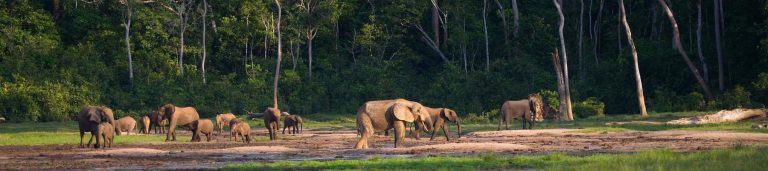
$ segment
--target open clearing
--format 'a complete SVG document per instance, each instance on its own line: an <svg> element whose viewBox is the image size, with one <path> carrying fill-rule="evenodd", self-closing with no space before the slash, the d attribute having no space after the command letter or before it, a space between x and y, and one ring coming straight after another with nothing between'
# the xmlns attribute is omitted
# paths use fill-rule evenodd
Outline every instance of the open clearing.
<svg viewBox="0 0 768 171"><path fill-rule="evenodd" d="M393 148L393 139L382 135L373 137L370 141L372 149L360 150L352 149L358 138L354 130L346 129L334 131L306 130L301 135L279 135L280 141L265 141L266 129L254 129L254 135L258 141L248 144L228 141L228 133L216 136L212 142L191 143L186 139L181 139L177 142L132 142L114 145L111 149L84 149L74 145L26 145L0 146L0 168L29 170L44 169L81 169L102 168L145 169L150 168L167 169L218 168L226 164L249 162L260 162L351 159L365 159L375 157L417 157L441 155L456 156L476 155L493 153L498 155L543 154L558 152L573 154L615 153L632 152L656 149L669 149L675 151L693 151L724 148L736 145L750 145L763 146L768 140L768 134L758 133L743 133L724 131L674 130L654 131L630 131L612 132L586 131L582 129L549 129L527 130L487 131L472 132L446 143L445 137L437 137L433 142L426 138L419 140L407 138L405 142L406 148ZM182 131L177 133L189 135L189 131ZM73 142L79 137L72 137ZM421 137L429 137L425 133ZM125 137L120 135L116 139Z"/></svg>

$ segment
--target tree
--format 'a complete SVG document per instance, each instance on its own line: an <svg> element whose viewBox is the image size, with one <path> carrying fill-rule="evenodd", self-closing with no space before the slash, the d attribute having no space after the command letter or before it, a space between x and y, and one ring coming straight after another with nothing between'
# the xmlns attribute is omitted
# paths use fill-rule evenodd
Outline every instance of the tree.
<svg viewBox="0 0 768 171"><path fill-rule="evenodd" d="M279 0L274 0L275 4L276 4L278 13L278 17L276 23L276 34L278 46L277 47L277 56L275 74L273 82L273 106L275 109L279 109L278 106L278 83L280 71L280 67L282 58L282 45L281 32L282 10Z"/></svg>
<svg viewBox="0 0 768 171"><path fill-rule="evenodd" d="M313 44L314 40L317 35L318 31L323 27L327 25L332 22L337 22L338 18L340 14L334 12L336 0L302 0L298 5L300 10L304 13L302 18L305 25L304 34L306 38L307 42L308 62L308 70L309 78L312 79L313 67Z"/></svg>
<svg viewBox="0 0 768 171"><path fill-rule="evenodd" d="M131 0L120 0L122 1L118 1L124 6L123 13L123 17L122 24L124 28L124 38L128 60L129 66L129 78L131 86L132 88L134 83L133 65L132 54L130 42L130 31L132 19L133 9L133 1Z"/></svg>
<svg viewBox="0 0 768 171"><path fill-rule="evenodd" d="M665 0L658 0L659 4L661 5L667 16L670 21L671 26L673 30L673 41L674 47L681 55L691 71L699 85L700 85L704 93L706 99L710 100L714 99L710 91L708 85L704 81L699 72L697 68L691 61L684 49L681 42L680 37L679 28L678 30L678 25L671 10L666 3Z"/></svg>
<svg viewBox="0 0 768 171"><path fill-rule="evenodd" d="M644 97L642 81L639 69L638 55L632 35L630 27L628 23L623 0L619 0L619 7L621 14L621 20L623 23L626 33L628 43L631 48L633 57L635 77L637 89L638 98L638 102L641 114L641 116L646 117L648 116L646 109Z"/></svg>
<svg viewBox="0 0 768 171"><path fill-rule="evenodd" d="M483 15L482 13L483 19L483 23L485 42L485 46L486 66L486 72L489 72L490 70L489 46L487 22L487 7L488 9L487 1L489 0L483 0Z"/></svg>
<svg viewBox="0 0 768 171"><path fill-rule="evenodd" d="M701 41L702 35L702 22L703 18L702 13L702 0L699 0L697 6L697 13L698 15L697 20L697 24L696 37L698 54L704 75L705 82L709 82L709 76L708 67L705 61L705 58L703 53L702 44L702 39Z"/></svg>
<svg viewBox="0 0 768 171"><path fill-rule="evenodd" d="M722 1L720 0L714 0L714 13L715 41L717 57L718 65L718 82L719 88L722 92L725 88L725 83L724 64L721 46L721 36L722 14Z"/></svg>
<svg viewBox="0 0 768 171"><path fill-rule="evenodd" d="M517 0L512 0L512 6L514 22L514 28L515 26L513 33L514 36L518 36L517 35L519 28L519 12L517 2Z"/></svg>
<svg viewBox="0 0 768 171"><path fill-rule="evenodd" d="M564 36L563 31L564 33L564 21L565 19L560 5L557 0L553 0L557 10L560 17L559 28L559 34L561 47L561 51L563 60L563 75L565 92L565 104L566 106L565 111L567 115L567 120L574 120L573 116L571 104L570 91L569 84L568 67L568 63L566 50Z"/></svg>
<svg viewBox="0 0 768 171"><path fill-rule="evenodd" d="M169 0L168 3L161 4L167 9L174 13L178 17L179 33L179 45L177 54L178 56L178 62L179 70L182 75L184 74L183 62L184 54L184 40L185 36L184 35L187 29L188 14L193 8L192 6L194 1L190 0Z"/></svg>
<svg viewBox="0 0 768 171"><path fill-rule="evenodd" d="M202 21L202 48L201 46L202 52L202 62L201 60L202 78L203 84L207 83L206 82L206 72L205 68L207 51L205 50L207 49L206 42L206 31L207 23L206 25L207 14L209 6L208 5L207 0L203 0L203 11L201 19Z"/></svg>

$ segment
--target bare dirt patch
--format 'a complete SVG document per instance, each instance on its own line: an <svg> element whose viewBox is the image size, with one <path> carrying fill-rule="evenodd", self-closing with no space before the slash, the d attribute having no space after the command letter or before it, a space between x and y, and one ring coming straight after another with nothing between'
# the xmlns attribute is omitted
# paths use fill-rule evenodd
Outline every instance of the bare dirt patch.
<svg viewBox="0 0 768 171"><path fill-rule="evenodd" d="M393 148L393 138L383 136L374 136L369 140L371 149L361 150L352 149L358 138L354 130L333 131L315 131L309 130L300 135L279 135L279 141L257 141L250 144L229 141L226 133L215 137L211 142L192 143L187 140L180 140L176 142L153 142L118 144L109 149L83 149L73 145L4 146L0 146L0 169L17 169L28 170L51 169L91 169L95 168L114 169L185 169L216 168L229 163L250 162L269 162L285 160L299 161L309 160L364 159L371 157L449 155L456 156L481 154L491 152L504 155L535 154L558 152L585 154L604 152L628 152L655 149L669 149L679 151L691 151L729 147L735 144L764 145L768 138L768 134L754 133L741 133L721 131L657 131L653 132L629 131L610 133L586 133L579 129L544 129L540 130L516 130L473 132L459 138L453 138L449 143L442 137L430 142L427 137L420 140L407 138L404 144L405 148ZM266 129L255 129L253 136L258 138L266 136Z"/></svg>

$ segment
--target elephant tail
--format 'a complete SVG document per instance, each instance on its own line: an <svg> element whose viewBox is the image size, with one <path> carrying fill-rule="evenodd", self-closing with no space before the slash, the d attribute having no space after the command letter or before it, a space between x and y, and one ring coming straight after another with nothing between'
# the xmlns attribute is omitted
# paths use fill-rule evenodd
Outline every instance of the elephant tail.
<svg viewBox="0 0 768 171"><path fill-rule="evenodd" d="M373 128L370 117L365 113L359 113L357 119L357 131L358 135L362 136L368 134L368 135L372 135L374 131L373 132Z"/></svg>

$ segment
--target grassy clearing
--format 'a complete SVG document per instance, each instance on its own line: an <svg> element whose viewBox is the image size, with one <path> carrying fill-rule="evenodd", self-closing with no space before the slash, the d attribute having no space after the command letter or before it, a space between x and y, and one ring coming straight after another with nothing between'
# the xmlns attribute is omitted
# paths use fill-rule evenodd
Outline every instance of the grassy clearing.
<svg viewBox="0 0 768 171"><path fill-rule="evenodd" d="M558 153L545 155L523 156L509 156L489 155L458 157L430 157L409 159L405 158L388 158L384 159L376 158L365 160L304 161L300 162L283 161L274 163L248 163L227 165L222 169L237 170L378 170L500 170L519 169L564 170L757 170L768 167L768 147L748 147L738 146L729 149L695 152L675 152L667 150L656 150L636 153L616 154L599 154L584 156L567 155Z"/></svg>
<svg viewBox="0 0 768 171"><path fill-rule="evenodd" d="M15 145L39 145L62 144L79 144L80 140L77 123L73 121L71 122L52 122L30 123L5 123L0 126L0 146ZM165 135L159 135L128 135L116 136L114 140L116 144L135 142L160 142L165 140ZM191 139L191 136L177 136L177 140L186 140ZM85 140L87 143L90 133L86 133Z"/></svg>

